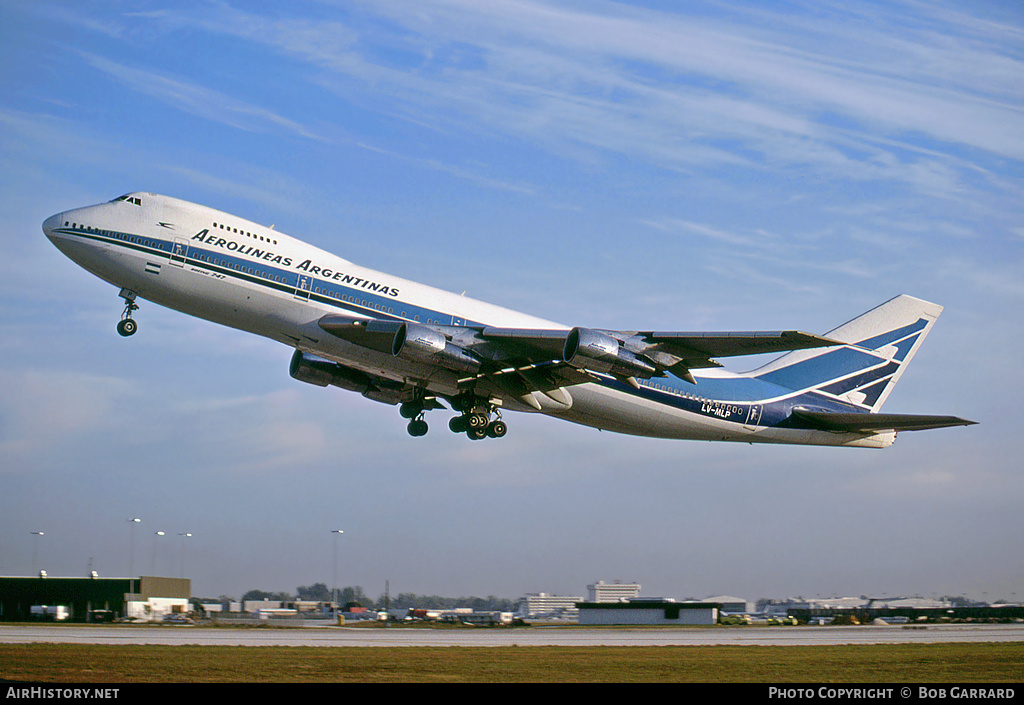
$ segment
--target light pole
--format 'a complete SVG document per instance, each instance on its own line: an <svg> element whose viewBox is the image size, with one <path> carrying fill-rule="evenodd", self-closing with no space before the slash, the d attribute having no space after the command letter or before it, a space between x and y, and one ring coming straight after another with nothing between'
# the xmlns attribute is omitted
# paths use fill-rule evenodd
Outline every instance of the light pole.
<svg viewBox="0 0 1024 705"><path fill-rule="evenodd" d="M128 521L130 525L130 541L129 564L129 578L133 578L134 570L134 528L136 524L141 522L141 518L129 518Z"/></svg>
<svg viewBox="0 0 1024 705"><path fill-rule="evenodd" d="M151 569L152 575L157 576L156 568L157 550L158 542L156 537L160 537L165 535L165 532L161 531L157 531L154 533L153 546L152 564Z"/></svg>
<svg viewBox="0 0 1024 705"><path fill-rule="evenodd" d="M142 522L140 518L135 517L127 520L129 522L130 538L129 565L129 595L134 596L134 532L135 525ZM127 604L126 604L124 617L128 616Z"/></svg>
<svg viewBox="0 0 1024 705"><path fill-rule="evenodd" d="M33 537L33 547L32 570L34 576L38 573L37 568L37 553L38 537L43 536L45 532L39 531L35 532L30 532Z"/></svg>
<svg viewBox="0 0 1024 705"><path fill-rule="evenodd" d="M334 536L333 545L334 543L333 554L333 573L332 596L332 602L335 615L337 614L337 570L338 556L337 552L338 546L338 536L344 533L342 529L330 530Z"/></svg>
<svg viewBox="0 0 1024 705"><path fill-rule="evenodd" d="M184 557L185 547L184 538L192 537L192 533L188 532L184 532L182 533L178 533L180 544L180 566L179 577L184 578Z"/></svg>

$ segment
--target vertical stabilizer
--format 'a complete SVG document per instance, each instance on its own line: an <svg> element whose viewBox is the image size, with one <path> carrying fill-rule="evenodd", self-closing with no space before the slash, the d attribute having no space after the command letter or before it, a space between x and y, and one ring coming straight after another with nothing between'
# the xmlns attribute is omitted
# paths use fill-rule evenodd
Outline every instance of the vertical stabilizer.
<svg viewBox="0 0 1024 705"><path fill-rule="evenodd" d="M786 354L751 373L754 377L798 391L814 390L860 407L871 412L878 412L941 312L942 306L902 294L827 333L826 337L848 343L840 347L797 351Z"/></svg>

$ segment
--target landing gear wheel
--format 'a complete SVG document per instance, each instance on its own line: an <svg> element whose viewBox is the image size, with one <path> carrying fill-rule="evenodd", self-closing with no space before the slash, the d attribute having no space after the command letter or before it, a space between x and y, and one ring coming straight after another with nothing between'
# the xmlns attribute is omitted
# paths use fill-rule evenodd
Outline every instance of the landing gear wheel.
<svg viewBox="0 0 1024 705"><path fill-rule="evenodd" d="M422 404L410 402L406 402L401 404L399 408L400 414L403 418L412 420L422 415L424 409Z"/></svg>
<svg viewBox="0 0 1024 705"><path fill-rule="evenodd" d="M481 440L487 437L487 433L486 429L482 428L470 428L467 432L468 437L473 440Z"/></svg>
<svg viewBox="0 0 1024 705"><path fill-rule="evenodd" d="M462 433L468 431L468 423L465 416L458 416L450 418L449 422L449 429L454 433Z"/></svg>
<svg viewBox="0 0 1024 705"><path fill-rule="evenodd" d="M487 427L486 431L486 435L491 438L500 438L506 435L507 431L507 426L502 420L496 420Z"/></svg>
<svg viewBox="0 0 1024 705"><path fill-rule="evenodd" d="M424 436L428 431L428 424L422 419L413 419L408 425L407 430L410 435L416 437Z"/></svg>
<svg viewBox="0 0 1024 705"><path fill-rule="evenodd" d="M133 335L137 330L137 324L132 318L124 318L117 325L117 331L121 336L126 337Z"/></svg>

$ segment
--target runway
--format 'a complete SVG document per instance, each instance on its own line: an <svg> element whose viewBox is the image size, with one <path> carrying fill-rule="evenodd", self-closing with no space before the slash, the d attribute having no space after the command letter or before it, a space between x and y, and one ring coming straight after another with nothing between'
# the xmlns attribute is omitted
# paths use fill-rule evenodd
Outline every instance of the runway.
<svg viewBox="0 0 1024 705"><path fill-rule="evenodd" d="M722 645L813 646L856 644L881 644L995 642L1024 642L1024 624L1004 625L866 626L843 626L676 628L604 627L592 628L538 626L510 629L495 628L455 629L337 627L293 628L210 628L180 625L125 626L119 625L0 625L0 643L150 644L159 645L350 647L400 647L613 646L703 646Z"/></svg>

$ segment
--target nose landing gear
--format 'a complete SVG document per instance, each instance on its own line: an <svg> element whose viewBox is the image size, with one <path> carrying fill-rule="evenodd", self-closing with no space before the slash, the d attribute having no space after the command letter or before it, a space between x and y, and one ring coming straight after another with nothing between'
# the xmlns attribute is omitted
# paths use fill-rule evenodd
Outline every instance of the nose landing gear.
<svg viewBox="0 0 1024 705"><path fill-rule="evenodd" d="M133 335L137 330L138 326L132 317L132 313L140 308L135 302L137 294L127 289L123 289L119 292L119 296L125 300L125 307L120 320L117 326L117 331L121 336L126 337Z"/></svg>

